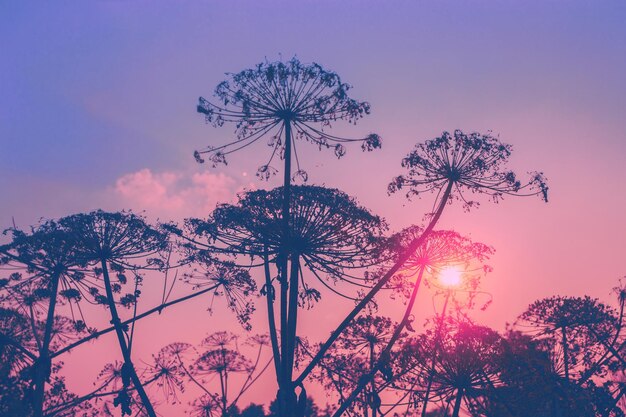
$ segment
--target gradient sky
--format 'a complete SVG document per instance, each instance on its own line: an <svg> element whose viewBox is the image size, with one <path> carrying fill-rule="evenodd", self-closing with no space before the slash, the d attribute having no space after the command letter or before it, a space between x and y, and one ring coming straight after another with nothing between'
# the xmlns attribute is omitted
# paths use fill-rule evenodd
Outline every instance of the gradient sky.
<svg viewBox="0 0 626 417"><path fill-rule="evenodd" d="M195 111L198 95L209 96L226 71L235 72L267 59L298 57L334 70L353 86L352 96L371 102L372 115L355 126L337 125L336 132L357 137L375 130L384 138L383 150L363 155L356 146L340 161L312 146L300 145L311 183L339 187L387 219L395 229L420 221L433 202L428 196L408 203L400 196L386 196L386 183L401 172L400 160L417 142L433 138L445 130L490 131L515 147L511 166L521 172L541 169L549 179L551 201L510 198L497 205L486 202L468 214L453 205L444 215L440 227L452 228L495 247L494 269L482 286L495 297L490 310L476 315L477 320L501 329L536 299L552 295L591 295L611 302L610 291L626 273L626 2L618 1L315 1L73 1L53 2L3 1L0 6L0 227L28 226L42 217L50 218L96 208L145 210L151 218L174 219L206 214L219 201L229 201L243 188L267 187L253 176L267 148L250 149L232 157L227 168L214 169L194 163L192 151L233 137L231 128L213 129ZM214 317L172 333L172 337L188 337L198 341L206 331L232 323L231 318ZM304 315L301 332L313 318L328 321L328 332L348 306L330 298L333 307ZM137 355L154 353L167 339L163 334L138 346ZM173 324L202 305L194 303L162 319ZM433 314L429 294L424 292L418 318Z"/></svg>

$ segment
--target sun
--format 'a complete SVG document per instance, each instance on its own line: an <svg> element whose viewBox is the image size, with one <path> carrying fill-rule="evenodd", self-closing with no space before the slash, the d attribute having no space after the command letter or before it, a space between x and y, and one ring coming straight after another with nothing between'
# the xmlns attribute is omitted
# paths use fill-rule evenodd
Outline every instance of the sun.
<svg viewBox="0 0 626 417"><path fill-rule="evenodd" d="M453 287L458 286L461 282L461 277L462 273L458 267L449 266L443 268L439 273L439 280L440 284L446 287Z"/></svg>

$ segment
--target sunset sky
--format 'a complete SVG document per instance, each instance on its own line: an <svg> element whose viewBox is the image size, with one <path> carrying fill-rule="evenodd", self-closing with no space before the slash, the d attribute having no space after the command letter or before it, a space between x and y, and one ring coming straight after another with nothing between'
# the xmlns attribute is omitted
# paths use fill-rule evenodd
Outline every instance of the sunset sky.
<svg viewBox="0 0 626 417"><path fill-rule="evenodd" d="M259 182L254 174L271 150L261 144L232 156L227 167L213 168L195 163L192 151L233 138L233 127L213 128L195 110L198 98L209 97L226 72L236 72L264 61L297 57L304 62L316 62L336 72L353 87L351 96L371 102L372 114L354 126L338 123L333 131L355 138L374 131L383 137L383 149L363 154L356 144L341 160L306 143L298 147L311 183L340 188L388 220L394 230L420 222L433 203L431 194L409 202L400 195L387 196L386 184L402 171L400 161L417 143L456 129L493 134L514 147L510 166L519 172L542 170L549 180L550 198L548 205L535 198L508 198L496 205L484 200L479 208L465 214L459 204L448 207L438 228L450 228L496 248L490 263L494 268L481 285L494 296L490 309L474 314L475 320L501 330L534 300L551 295L590 295L612 303L611 289L626 272L626 4L622 1L212 1L119 1L53 2L7 1L0 3L0 227L27 227L42 218L52 218L98 208L143 210L150 219L175 220L208 214L218 202L232 202L237 192L279 184ZM146 357L177 337L198 340L207 332L234 324L231 314L224 312L199 321L200 301L164 314L163 322L146 321L146 334L160 323L177 328L141 342L134 354ZM306 333L311 321L327 323L327 329L311 329L312 339L323 338L350 305L329 296L323 309L307 311L299 331ZM420 321L434 310L428 291L423 292L416 315ZM386 312L398 319L404 308L391 306ZM193 314L194 322L185 326L174 324ZM85 380L93 380L93 370L87 366ZM68 361L68 370L78 372L79 366ZM253 330L264 333L262 319Z"/></svg>

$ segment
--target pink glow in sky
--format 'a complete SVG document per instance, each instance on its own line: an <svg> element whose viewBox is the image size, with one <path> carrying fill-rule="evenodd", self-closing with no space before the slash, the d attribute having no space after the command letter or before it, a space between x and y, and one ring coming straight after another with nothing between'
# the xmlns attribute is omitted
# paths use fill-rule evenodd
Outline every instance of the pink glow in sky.
<svg viewBox="0 0 626 417"><path fill-rule="evenodd" d="M508 198L498 205L484 201L480 207L466 214L459 205L448 207L438 228L450 228L497 248L489 263L494 267L481 286L494 296L490 309L474 314L477 321L501 330L534 300L552 295L587 295L611 302L610 290L626 272L626 34L626 4L622 2L453 2L314 1L222 2L142 2L103 1L66 3L4 2L0 6L0 187L0 227L26 227L42 217L52 218L97 208L143 210L150 219L175 220L207 214L218 202L232 202L239 191L278 185L278 179L262 183L253 175L267 150L260 145L232 156L227 167L216 169L194 163L192 151L210 144L220 144L232 137L232 127L214 129L194 110L199 95L208 97L227 72L236 72L262 61L297 56L304 62L319 62L353 85L352 96L371 102L373 114L355 126L338 124L334 131L354 136L377 132L383 137L383 149L367 154L352 146L342 161L311 146L300 146L311 183L340 188L388 220L394 230L420 222L432 204L431 195L409 202L399 195L386 196L386 183L401 172L400 161L416 142L434 138L446 130L490 132L513 145L512 168L520 172L542 170L549 180L550 201L547 205L534 198ZM133 354L147 358L168 342L181 339L196 343L208 333L237 325L230 313L206 313L206 303L198 300L144 322L138 331L150 337L140 338ZM303 312L299 330L314 340L324 338L352 305L328 295L315 310ZM66 369L74 387L90 383L103 364L85 360L86 352L117 352L114 338L102 338L94 348L83 347L68 357ZM433 314L432 294L425 290L418 301L417 320ZM385 312L398 318L404 307L388 303ZM261 308L253 331L264 333ZM264 402L264 394L256 392L245 401Z"/></svg>

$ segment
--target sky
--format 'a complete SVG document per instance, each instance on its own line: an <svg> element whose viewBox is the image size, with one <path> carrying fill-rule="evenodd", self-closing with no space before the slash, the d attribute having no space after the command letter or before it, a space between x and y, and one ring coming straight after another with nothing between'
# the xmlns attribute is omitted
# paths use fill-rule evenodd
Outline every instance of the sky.
<svg viewBox="0 0 626 417"><path fill-rule="evenodd" d="M263 146L233 155L228 166L217 169L194 163L192 151L233 138L232 127L212 128L194 111L199 96L209 97L227 72L237 72L263 61L292 58L323 64L352 85L351 96L371 102L372 114L355 125L337 124L334 132L356 137L375 131L383 137L383 149L365 155L355 146L340 160L311 146L300 146L311 183L341 188L388 221L394 230L419 222L432 205L432 195L411 201L385 192L390 179L403 172L399 162L417 143L438 136L443 131L490 132L514 147L510 166L520 172L542 170L549 180L550 198L548 205L535 198L508 198L497 205L485 201L469 214L454 204L446 210L439 227L452 229L497 248L490 262L495 270L483 281L483 288L494 296L491 308L476 315L476 320L501 330L534 300L553 295L589 295L612 303L611 290L626 273L626 157L626 3L619 1L297 1L70 1L66 2L3 1L0 5L0 227L28 227L39 220L95 209L144 211L149 218L167 220L206 215L219 202L232 202L240 191L271 186L254 178ZM201 338L206 332L233 324L232 317L214 315L201 322L154 337L137 348L137 355L149 355L170 337ZM324 308L305 313L299 330L323 338L349 306L331 297ZM193 302L161 318L172 326L203 306ZM432 315L431 295L423 293L415 316ZM77 359L66 366L75 373L83 364ZM403 307L390 307L389 314L399 318ZM160 325L155 321L146 324L146 333ZM88 369L83 376L86 381L98 370ZM254 331L264 331L261 319ZM329 329L318 329L320 319Z"/></svg>

